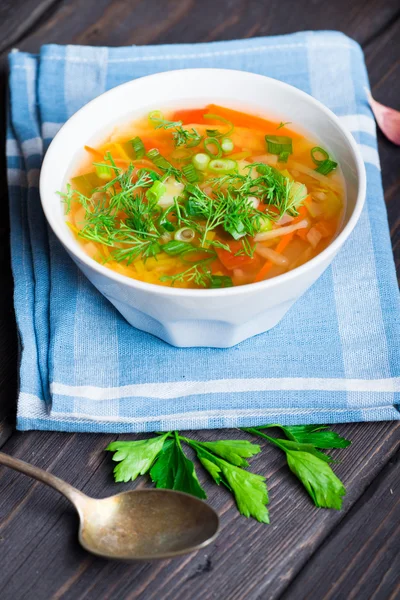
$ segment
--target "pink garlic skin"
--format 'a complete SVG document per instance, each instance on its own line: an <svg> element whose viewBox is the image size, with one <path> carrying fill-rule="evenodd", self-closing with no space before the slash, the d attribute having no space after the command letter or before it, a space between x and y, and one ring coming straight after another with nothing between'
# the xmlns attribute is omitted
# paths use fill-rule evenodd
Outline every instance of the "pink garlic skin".
<svg viewBox="0 0 400 600"><path fill-rule="evenodd" d="M400 112L384 105L374 100L370 92L366 89L367 96L369 104L374 114L377 124L384 135L392 142L397 145L400 145Z"/></svg>

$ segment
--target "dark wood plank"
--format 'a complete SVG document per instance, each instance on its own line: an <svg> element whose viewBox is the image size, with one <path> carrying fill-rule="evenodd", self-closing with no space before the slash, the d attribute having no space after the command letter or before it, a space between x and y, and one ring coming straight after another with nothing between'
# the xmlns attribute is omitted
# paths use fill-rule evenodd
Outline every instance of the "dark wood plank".
<svg viewBox="0 0 400 600"><path fill-rule="evenodd" d="M399 110L400 110L399 86L400 76L400 52L393 52L394 40L398 40L400 33L400 21L398 17L381 35L366 46L365 51L366 62L371 79L372 89L376 99ZM400 276L400 151L379 132L378 139L383 181L385 190L385 197L391 231L392 244L399 279Z"/></svg>
<svg viewBox="0 0 400 600"><path fill-rule="evenodd" d="M189 557L155 564L128 565L108 562L89 557L77 545L75 535L77 520L68 504L53 491L5 468L0 469L0 521L0 535L3 539L2 568L0 574L0 585L3 600L23 597L29 580L29 594L36 598L52 597L75 600L81 598L143 598L147 600L222 599L237 600L245 598L250 600L278 598L293 577L309 559L324 538L344 517L396 449L400 428L388 423L379 423L372 429L370 425L341 425L337 430L355 440L352 447L335 454L344 460L334 468L347 485L348 494L341 512L316 509L285 465L283 456L276 448L268 447L252 461L252 470L267 475L270 494L271 526L263 525L239 515L228 492L211 484L199 467L198 472L209 494L209 501L218 511L222 519L222 529L219 538L210 548ZM112 437L103 435L34 433L16 434L3 446L6 452L26 459L63 477L84 491L95 496L105 496L135 485L113 484L111 476L112 466L110 458L102 451ZM243 433L229 430L217 433L212 431L192 435L201 439L220 437L246 437ZM142 477L137 484L145 485Z"/></svg>
<svg viewBox="0 0 400 600"><path fill-rule="evenodd" d="M314 0L311 7L305 0L298 2L271 0L267 3L256 0L236 0L224 1L204 0L200 2L193 0L167 0L163 3L158 0L121 0L117 2L110 0L99 0L95 2L84 0L64 0L52 5L51 17L38 22L35 27L19 44L19 48L34 51L45 41L49 43L78 43L98 45L114 45L164 43L186 43L289 33L303 29L338 29L364 43L386 28L396 18L399 3L395 0L358 0L351 3L341 0L329 3L324 0ZM14 0L5 13L19 14L17 7L32 4L32 0L28 3L23 0ZM50 0L38 4L52 4Z"/></svg>
<svg viewBox="0 0 400 600"><path fill-rule="evenodd" d="M16 44L25 35L34 28L37 23L50 17L51 10L57 2L57 0L26 0L19 2L12 0L2 0L0 7L0 53Z"/></svg>
<svg viewBox="0 0 400 600"><path fill-rule="evenodd" d="M400 597L400 582L399 578L400 566L400 457L398 453L387 465L319 549L283 595L282 600L305 600L312 597L322 600L337 598L345 598L349 600L364 598L380 600Z"/></svg>
<svg viewBox="0 0 400 600"><path fill-rule="evenodd" d="M74 529L78 521L67 503L53 492L5 469L0 470L0 547L5 561L0 573L2 600L27 597L77 599L82 598L207 599L278 598L305 564L320 557L315 552L329 533L348 518L355 522L348 510L364 502L363 493L368 484L379 494L385 493L386 475L375 479L394 452L399 435L398 425L387 423L342 426L337 429L354 439L354 446L343 454L343 463L336 468L350 490L343 512L315 510L294 478L288 473L278 452L270 447L252 463L255 471L267 473L271 495L271 526L263 526L238 515L227 492L206 484L212 505L222 514L223 529L220 537L210 549L193 556L157 564L129 565L109 563L90 557L77 546ZM20 49L37 52L43 42L106 45L191 42L286 33L300 29L340 29L364 45L372 85L377 98L394 106L398 100L398 55L394 55L398 38L398 0L314 1L311 6L307 1L272 0L267 3L249 0L223 0L219 2L187 0L160 2L156 0L98 0L50 1L15 0L1 3L0 12L1 49L17 44ZM77 435L32 432L12 435L4 450L51 470L93 495L106 495L121 489L112 483L110 461L101 451L111 438L107 436ZM1 415L9 414L15 398L16 378L16 352L15 333L10 310L12 304L10 271L4 288L8 292L0 297L0 421L8 425L0 431L0 446L7 438L11 428ZM396 256L400 258L399 229L399 154L390 143L380 137L379 142L386 194ZM380 560L365 576L371 589L394 591L390 565ZM0 267L8 264L7 237L0 231ZM391 503L374 502L373 507L383 522L392 509ZM235 437L235 431L203 432L200 437ZM352 576L345 575L341 593L347 598L352 586ZM359 570L365 561L362 553L353 557L353 567ZM344 526L339 531L335 547L339 547L348 530ZM3 176L0 181L2 207L6 191ZM3 89L5 81L3 53L0 69ZM371 534L380 536L371 523ZM384 582L384 587L378 588L378 579ZM325 568L327 558L318 567Z"/></svg>

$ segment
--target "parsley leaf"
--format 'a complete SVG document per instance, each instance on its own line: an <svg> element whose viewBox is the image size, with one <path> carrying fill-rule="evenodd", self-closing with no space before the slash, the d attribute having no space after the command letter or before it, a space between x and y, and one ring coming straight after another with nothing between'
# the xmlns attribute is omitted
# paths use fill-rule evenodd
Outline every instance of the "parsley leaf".
<svg viewBox="0 0 400 600"><path fill-rule="evenodd" d="M182 449L177 433L175 431L175 439L166 441L157 459L150 472L151 479L155 483L157 488L164 488L182 491L193 495L204 500L207 496L199 482L195 471L193 462L186 457Z"/></svg>
<svg viewBox="0 0 400 600"><path fill-rule="evenodd" d="M269 515L266 506L268 502L268 494L265 481L265 477L246 471L213 454L208 450L211 443L203 442L199 442L186 438L181 438L185 441L195 450L198 457L203 466L210 474L217 484L223 483L234 495L239 512L246 517L253 517L261 522L269 523ZM235 441L227 441L217 449L229 455L228 448L230 444L235 447ZM240 450L244 451L248 457L250 451L253 455L260 450L255 451L256 446L250 444ZM238 448L236 447L236 452L233 452L236 461L242 458L237 452ZM217 447L218 442L214 443Z"/></svg>
<svg viewBox="0 0 400 600"><path fill-rule="evenodd" d="M242 467L248 467L249 463L244 459L251 457L261 451L260 445L256 445L244 440L219 440L215 442L201 442L201 446L207 449L211 452L225 459L234 465Z"/></svg>
<svg viewBox="0 0 400 600"><path fill-rule="evenodd" d="M291 470L301 481L310 495L317 507L326 508L333 508L339 510L342 506L342 497L346 494L346 490L339 478L335 475L327 463L323 461L309 452L297 451L292 451L288 450L286 454L288 465Z"/></svg>
<svg viewBox="0 0 400 600"><path fill-rule="evenodd" d="M114 469L114 477L116 482L123 482L134 481L139 474L143 475L150 469L154 461L161 450L169 433L145 440L133 441L116 441L109 444L105 450L115 452L113 456L113 461L120 463Z"/></svg>
<svg viewBox="0 0 400 600"><path fill-rule="evenodd" d="M280 428L286 435L290 439L298 442L311 444L318 448L326 449L331 448L347 448L352 442L340 436L335 432L328 429L327 426L306 425L290 426L286 426L274 425Z"/></svg>
<svg viewBox="0 0 400 600"><path fill-rule="evenodd" d="M330 456L323 453L316 449L312 444L308 443L301 443L290 440L278 439L274 438L276 445L280 444L279 445L285 452L290 451L299 451L308 452L327 463L334 462Z"/></svg>
<svg viewBox="0 0 400 600"><path fill-rule="evenodd" d="M333 461L330 457L317 450L313 444L303 443L271 437L260 431L259 428L245 428L244 430L259 436L277 446L286 453L288 465L291 470L301 481L313 500L317 507L340 509L342 505L343 496L347 493L342 483L333 472L328 463ZM263 428L275 427L275 425L268 425Z"/></svg>

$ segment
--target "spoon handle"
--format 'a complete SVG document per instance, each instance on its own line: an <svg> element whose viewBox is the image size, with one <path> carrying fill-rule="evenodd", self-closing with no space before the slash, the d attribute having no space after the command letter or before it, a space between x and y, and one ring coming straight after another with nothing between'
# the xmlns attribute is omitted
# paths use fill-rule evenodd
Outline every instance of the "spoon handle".
<svg viewBox="0 0 400 600"><path fill-rule="evenodd" d="M83 501L89 500L87 496L66 482L59 478L39 468L19 459L10 456L4 453L0 452L0 464L18 471L47 485L55 489L62 494L78 508L82 503Z"/></svg>

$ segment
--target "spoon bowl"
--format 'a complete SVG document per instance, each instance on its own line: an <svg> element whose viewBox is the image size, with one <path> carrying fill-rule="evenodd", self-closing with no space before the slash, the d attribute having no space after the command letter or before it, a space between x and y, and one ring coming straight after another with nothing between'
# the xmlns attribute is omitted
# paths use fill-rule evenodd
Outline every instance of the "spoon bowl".
<svg viewBox="0 0 400 600"><path fill-rule="evenodd" d="M161 489L142 489L122 493L118 495L98 500L89 498L78 504L78 509L81 519L79 538L81 545L89 551L100 556L123 560L147 560L172 557L198 550L208 544L216 537L218 528L218 518L214 510L202 501L188 494Z"/></svg>
<svg viewBox="0 0 400 600"><path fill-rule="evenodd" d="M21 472L52 487L68 498L78 511L80 519L79 541L86 550L98 556L109 559L146 561L169 558L197 551L212 542L218 534L219 520L215 511L203 501L186 493L163 489L142 489L130 491L106 498L96 499L89 497L57 477L30 464L0 452L0 464Z"/></svg>

